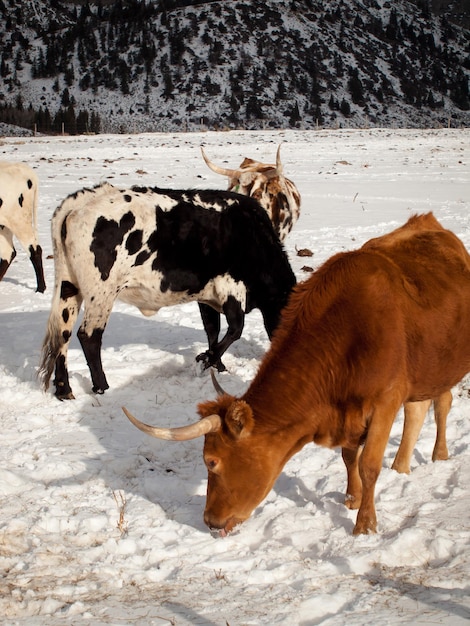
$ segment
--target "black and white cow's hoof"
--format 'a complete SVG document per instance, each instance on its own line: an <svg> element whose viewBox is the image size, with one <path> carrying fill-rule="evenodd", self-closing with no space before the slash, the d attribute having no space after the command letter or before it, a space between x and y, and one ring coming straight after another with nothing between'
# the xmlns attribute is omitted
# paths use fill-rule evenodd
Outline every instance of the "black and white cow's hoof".
<svg viewBox="0 0 470 626"><path fill-rule="evenodd" d="M62 401L67 400L71 400L75 399L75 397L72 392L71 390L70 392L66 393L60 393L56 392L55 395L58 400Z"/></svg>
<svg viewBox="0 0 470 626"><path fill-rule="evenodd" d="M220 359L214 364L214 367L216 367L218 372L223 372L227 370L226 366L224 365Z"/></svg>
<svg viewBox="0 0 470 626"><path fill-rule="evenodd" d="M97 394L98 395L102 395L105 393L106 389L109 389L109 385L102 385L104 386L97 387L93 386L92 389L93 393Z"/></svg>
<svg viewBox="0 0 470 626"><path fill-rule="evenodd" d="M55 392L55 397L61 401L65 400L76 399L69 384L57 379L54 380Z"/></svg>

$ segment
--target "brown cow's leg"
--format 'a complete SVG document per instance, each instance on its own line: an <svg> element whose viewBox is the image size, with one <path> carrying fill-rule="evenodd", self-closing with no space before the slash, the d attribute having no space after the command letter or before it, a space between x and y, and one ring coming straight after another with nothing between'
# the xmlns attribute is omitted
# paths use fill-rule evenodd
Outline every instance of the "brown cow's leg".
<svg viewBox="0 0 470 626"><path fill-rule="evenodd" d="M355 449L350 449L342 448L342 457L346 467L347 473L347 487L345 501L346 507L350 509L357 509L361 506L362 492L362 482L359 473L359 458L362 451L362 447Z"/></svg>
<svg viewBox="0 0 470 626"><path fill-rule="evenodd" d="M446 427L447 417L451 407L452 401L452 393L448 391L440 395L434 402L434 413L437 430L436 440L432 456L432 461L441 460L448 460L448 451L446 441Z"/></svg>
<svg viewBox="0 0 470 626"><path fill-rule="evenodd" d="M381 470L385 450L389 437L392 425L401 403L400 394L391 392L383 399L381 403L377 405L370 422L366 440L362 453L359 459L359 472L362 483L362 498L360 507L358 512L356 524L353 531L355 535L360 534L375 533L377 525L374 497L375 497L375 485Z"/></svg>
<svg viewBox="0 0 470 626"><path fill-rule="evenodd" d="M393 463L391 468L400 473L410 473L410 460L425 419L426 414L431 404L430 400L415 402L407 402L404 406L404 424L401 442Z"/></svg>

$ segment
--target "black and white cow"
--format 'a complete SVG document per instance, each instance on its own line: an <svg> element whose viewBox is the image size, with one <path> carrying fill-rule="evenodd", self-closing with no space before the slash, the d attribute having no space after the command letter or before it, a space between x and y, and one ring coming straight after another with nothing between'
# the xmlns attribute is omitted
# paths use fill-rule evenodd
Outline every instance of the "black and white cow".
<svg viewBox="0 0 470 626"><path fill-rule="evenodd" d="M92 189L84 189L67 198L56 210L52 219L52 235L55 265L55 287L44 344L40 372L46 389L55 366L56 396L61 399L73 398L67 370L67 349L80 307L84 303L84 314L78 336L90 370L94 392L102 393L109 387L101 363L102 336L116 299L135 305L145 315L152 315L162 307L192 301L198 301L210 348L197 357L206 367L215 366L222 370L221 357L228 347L241 336L245 314L255 308L260 308L268 335L272 335L295 281L287 256L271 225L267 214L255 200L226 191L184 191L142 187L121 189L105 184ZM225 336L219 341L218 312L225 313L228 326Z"/></svg>
<svg viewBox="0 0 470 626"><path fill-rule="evenodd" d="M29 256L35 271L38 292L44 292L46 288L43 270L42 257L42 250L38 243L37 234L37 215L38 179L34 171L26 163L0 161L0 281L4 276L7 270L16 255L13 239L13 235L18 239Z"/></svg>

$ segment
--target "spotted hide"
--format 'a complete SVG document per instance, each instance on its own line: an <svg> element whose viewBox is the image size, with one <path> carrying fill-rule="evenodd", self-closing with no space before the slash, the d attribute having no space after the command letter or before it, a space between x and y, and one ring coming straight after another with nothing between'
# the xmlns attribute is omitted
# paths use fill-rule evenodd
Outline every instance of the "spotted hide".
<svg viewBox="0 0 470 626"><path fill-rule="evenodd" d="M284 176L280 155L280 145L276 157L276 164L267 164L256 161L250 158L245 158L237 169L223 168L211 162L208 158L203 148L201 148L203 158L210 169L228 178L228 190L252 197L257 200L266 211L279 238L283 242L300 216L301 197L299 191L293 182Z"/></svg>
<svg viewBox="0 0 470 626"><path fill-rule="evenodd" d="M37 238L37 222L38 179L34 171L24 163L13 163L0 161L0 281L4 276L7 270L16 255L13 239L14 235L18 239L29 256L35 272L38 292L44 292L46 288L43 270L42 257L42 251Z"/></svg>
<svg viewBox="0 0 470 626"><path fill-rule="evenodd" d="M207 498L204 518L207 525L224 535L246 519L270 491L288 459L309 443L341 448L348 475L345 506L358 511L354 534L376 532L377 524L374 494L392 424L402 404L410 411L412 402L424 414L431 398L443 403L449 400L449 391L470 369L470 256L459 239L439 224L431 213L413 217L401 228L366 243L360 250L336 254L305 281L294 288L270 347L253 382L240 399L227 394L199 405L200 421L183 429L160 429L146 426L132 417L135 425L157 438L182 440L205 435L204 460L208 470Z"/></svg>
<svg viewBox="0 0 470 626"><path fill-rule="evenodd" d="M214 365L222 369L221 356L230 345L241 336L245 314L255 308L260 308L268 335L272 335L295 281L288 259L269 222L267 215L256 201L229 192L164 190L136 187L124 191L107 184L90 189L84 189L69 197L58 207L51 221L55 264L55 289L44 343L40 371L46 389L55 366L56 397L73 398L67 367L67 350L73 327L82 303L85 315L77 333L91 373L94 393L103 393L108 387L101 361L101 340L115 299L137 306L144 315L152 315L162 307L193 301L204 304L208 310L224 313L228 326L225 336L218 341L219 329L207 328L207 320L203 315L203 323L208 337L209 349L197 357L207 367Z"/></svg>

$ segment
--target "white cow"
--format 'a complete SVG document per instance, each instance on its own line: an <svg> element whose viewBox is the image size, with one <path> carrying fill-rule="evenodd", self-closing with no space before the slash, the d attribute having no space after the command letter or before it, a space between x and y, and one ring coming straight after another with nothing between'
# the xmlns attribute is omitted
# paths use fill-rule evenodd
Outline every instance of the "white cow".
<svg viewBox="0 0 470 626"><path fill-rule="evenodd" d="M280 145L276 157L276 164L265 164L246 157L237 169L221 168L210 161L202 148L201 149L204 160L210 169L229 178L228 190L252 197L258 201L268 214L280 240L283 241L299 217L300 213L301 196L294 183L283 175L283 168L280 158Z"/></svg>
<svg viewBox="0 0 470 626"><path fill-rule="evenodd" d="M0 161L0 281L17 254L13 242L13 235L19 240L25 250L29 255L36 274L37 284L37 291L44 292L46 288L44 277L42 261L42 250L38 243L37 236L37 215L38 179L34 171L27 164Z"/></svg>

